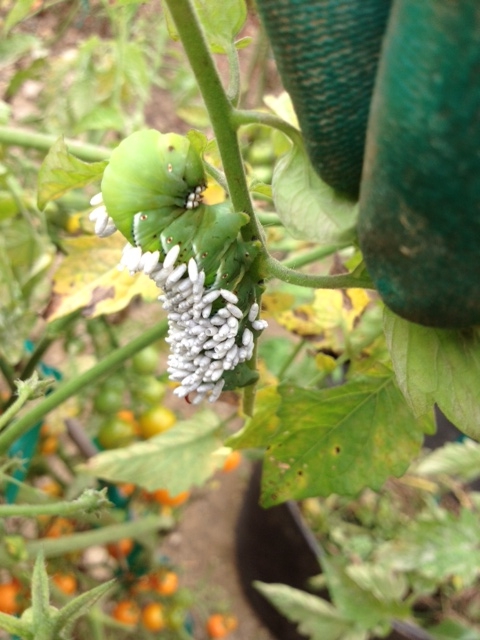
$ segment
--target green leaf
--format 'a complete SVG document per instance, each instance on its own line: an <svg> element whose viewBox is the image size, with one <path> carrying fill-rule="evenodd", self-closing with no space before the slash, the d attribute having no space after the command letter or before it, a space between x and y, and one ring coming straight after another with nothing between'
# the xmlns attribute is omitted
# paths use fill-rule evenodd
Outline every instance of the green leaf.
<svg viewBox="0 0 480 640"><path fill-rule="evenodd" d="M84 162L69 153L63 138L59 138L49 151L40 168L38 179L38 209L43 209L49 201L56 199L73 189L83 187L95 181L99 181L107 164L107 161L91 163Z"/></svg>
<svg viewBox="0 0 480 640"><path fill-rule="evenodd" d="M328 558L324 555L320 559L326 577L328 588L333 601L342 616L346 619L356 623L363 630L373 630L379 625L388 630L392 619L401 619L410 617L410 607L399 600L390 600L377 597L369 588L365 589L349 576L343 564L345 560L338 558Z"/></svg>
<svg viewBox="0 0 480 640"><path fill-rule="evenodd" d="M258 391L256 399L254 416L248 421L242 429L228 438L225 444L237 449L263 447L267 445L273 435L277 430L279 422L277 411L281 403L281 398L276 387L270 386L262 389Z"/></svg>
<svg viewBox="0 0 480 640"><path fill-rule="evenodd" d="M78 618L88 613L92 606L115 585L115 579L101 584L78 596L69 602L61 609L56 618L53 628L53 633L59 634L62 630L68 636L75 622Z"/></svg>
<svg viewBox="0 0 480 640"><path fill-rule="evenodd" d="M478 627L470 627L464 626L461 622L447 619L435 626L427 629L431 637L435 640L478 640L479 636Z"/></svg>
<svg viewBox="0 0 480 640"><path fill-rule="evenodd" d="M280 159L275 167L272 181L273 195L276 211L287 229L296 238L319 242L324 245L337 243L343 245L347 242L353 242L355 235L355 228L358 206L340 195L320 179L312 167L303 147L293 146L291 150Z"/></svg>
<svg viewBox="0 0 480 640"><path fill-rule="evenodd" d="M375 561L398 572L415 572L436 583L455 577L460 578L465 586L471 585L480 574L480 550L478 546L479 516L464 507L458 516L445 510L420 521L412 521L410 525L399 538L383 545L376 555Z"/></svg>
<svg viewBox="0 0 480 640"><path fill-rule="evenodd" d="M247 10L245 0L230 0L226 2L223 0L193 0L193 4L199 21L202 25L206 40L212 52L225 54L234 41L235 35L240 31L244 24L247 16ZM169 32L171 38L175 40L180 40L176 28L167 6L164 2L163 6ZM240 45L247 46L240 41Z"/></svg>
<svg viewBox="0 0 480 640"><path fill-rule="evenodd" d="M213 412L204 411L196 414L191 420L179 422L170 430L145 442L137 443L126 448L103 452L91 458L85 466L85 471L94 476L117 482L132 482L149 490L167 489L173 496L190 489L193 485L202 485L223 462L223 457L214 454L222 445L218 435L219 419Z"/></svg>
<svg viewBox="0 0 480 640"><path fill-rule="evenodd" d="M277 411L278 426L273 435L267 432L261 440L257 437L257 445L267 446L264 466L262 504L267 507L289 499L298 499L335 493L342 495L354 495L367 486L378 490L389 476L402 474L421 447L424 430L429 429L429 422L416 420L395 383L394 377L388 369L382 369L378 375L360 376L340 386L318 390L310 390L287 385L280 387L281 403ZM244 439L250 434L244 433Z"/></svg>
<svg viewBox="0 0 480 640"><path fill-rule="evenodd" d="M12 28L26 17L27 17L35 1L36 0L16 0L13 5L13 7L6 18L3 30L4 37L8 33Z"/></svg>
<svg viewBox="0 0 480 640"><path fill-rule="evenodd" d="M16 635L23 639L27 640L31 640L33 637L33 633L29 631L24 623L16 617L0 612L0 629L1 629L13 635Z"/></svg>
<svg viewBox="0 0 480 640"><path fill-rule="evenodd" d="M384 329L398 383L408 402L417 416L430 411L436 402L445 415L461 430L476 441L480 440L480 395L478 391L478 385L480 378L480 334L477 328L460 331L428 328L406 321L385 308L384 321Z"/></svg>
<svg viewBox="0 0 480 640"><path fill-rule="evenodd" d="M459 477L466 481L470 481L480 476L480 444L468 439L461 442L447 443L442 447L434 451L421 460L419 464L415 466L415 474L430 476L442 474Z"/></svg>
<svg viewBox="0 0 480 640"><path fill-rule="evenodd" d="M351 635L354 630L354 626L351 621L345 619L334 606L321 598L303 591L281 584L267 584L256 580L253 586L284 615L291 621L298 624L298 631L313 640L344 640L347 636L351 640L363 640L367 636L363 633L358 633Z"/></svg>

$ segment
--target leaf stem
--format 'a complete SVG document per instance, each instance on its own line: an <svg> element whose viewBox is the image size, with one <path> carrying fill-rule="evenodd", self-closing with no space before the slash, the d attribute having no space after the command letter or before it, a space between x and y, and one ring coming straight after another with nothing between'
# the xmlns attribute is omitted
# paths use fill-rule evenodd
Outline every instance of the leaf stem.
<svg viewBox="0 0 480 640"><path fill-rule="evenodd" d="M255 124L262 125L277 129L283 133L296 145L302 147L304 143L300 131L292 125L271 113L251 110L237 110L232 111L231 121L237 129L243 125Z"/></svg>
<svg viewBox="0 0 480 640"><path fill-rule="evenodd" d="M329 256L335 253L340 249L351 245L348 243L343 246L334 245L320 246L312 250L287 259L280 263L285 267L295 269L305 266Z"/></svg>
<svg viewBox="0 0 480 640"><path fill-rule="evenodd" d="M287 267L273 257L269 255L264 257L265 265L270 277L276 278L293 285L310 288L321 289L363 288L372 289L374 288L370 279L366 274L355 275L355 272L345 274L331 275L304 274L293 269Z"/></svg>
<svg viewBox="0 0 480 640"><path fill-rule="evenodd" d="M166 320L157 324L129 343L113 352L89 370L70 380L63 383L40 403L34 407L27 413L11 424L0 436L0 455L5 453L13 442L25 433L48 413L77 393L103 376L110 373L133 355L155 341L165 336L168 329L168 324Z"/></svg>
<svg viewBox="0 0 480 640"><path fill-rule="evenodd" d="M31 131L3 126L0 126L0 143L9 146L17 146L35 149L40 151L47 152L58 139L59 136L31 132ZM78 158L90 162L105 160L109 157L111 150L105 147L80 142L68 139L65 142L70 152Z"/></svg>

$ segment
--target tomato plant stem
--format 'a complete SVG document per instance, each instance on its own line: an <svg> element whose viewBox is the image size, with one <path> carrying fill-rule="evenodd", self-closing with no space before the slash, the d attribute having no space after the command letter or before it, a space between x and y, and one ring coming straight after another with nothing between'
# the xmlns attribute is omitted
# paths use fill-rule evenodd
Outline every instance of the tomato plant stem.
<svg viewBox="0 0 480 640"><path fill-rule="evenodd" d="M82 511L93 511L109 504L103 492L92 490L86 490L76 499L72 501L60 501L52 503L38 504L0 504L0 518L7 517L32 517L40 515L48 515L53 516L60 515L64 517L70 517Z"/></svg>
<svg viewBox="0 0 480 640"><path fill-rule="evenodd" d="M26 130L13 128L5 126L0 126L0 143L10 146L17 146L36 149L40 151L47 152L56 141L58 136L46 134L36 133ZM65 140L66 144L70 152L80 159L91 162L104 160L109 157L111 150L105 147L80 142L72 140Z"/></svg>
<svg viewBox="0 0 480 640"><path fill-rule="evenodd" d="M373 289L374 287L368 275L362 272L357 274L353 272L345 274L331 275L326 275L304 274L285 266L280 262L271 256L267 256L264 258L270 277L274 277L288 283L303 287L321 289L361 288Z"/></svg>

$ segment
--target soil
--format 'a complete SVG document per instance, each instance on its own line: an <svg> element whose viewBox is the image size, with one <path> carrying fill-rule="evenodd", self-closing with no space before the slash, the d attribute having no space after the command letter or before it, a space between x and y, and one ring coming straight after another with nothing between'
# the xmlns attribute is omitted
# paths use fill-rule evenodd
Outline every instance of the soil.
<svg viewBox="0 0 480 640"><path fill-rule="evenodd" d="M223 605L238 618L239 625L236 631L229 636L232 640L275 640L255 615L244 596L237 571L235 544L236 523L250 472L250 463L246 462L231 474L218 473L206 488L196 493L186 508L178 527L167 539L161 550L180 567L182 584L199 595L200 601L208 606L214 603ZM204 640L208 638L204 630L204 621L200 612L194 612L195 620L194 634L195 640Z"/></svg>

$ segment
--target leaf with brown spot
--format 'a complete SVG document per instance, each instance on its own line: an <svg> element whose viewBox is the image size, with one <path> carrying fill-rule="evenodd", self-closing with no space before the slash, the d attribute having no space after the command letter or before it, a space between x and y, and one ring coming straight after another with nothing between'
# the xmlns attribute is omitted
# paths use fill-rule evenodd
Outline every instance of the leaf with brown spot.
<svg viewBox="0 0 480 640"><path fill-rule="evenodd" d="M53 294L45 316L49 322L81 309L84 315L91 318L101 315L115 313L125 308L135 296L139 295L149 301L158 298L159 291L154 282L143 274L130 275L126 270L120 271L118 265L125 240L118 233L108 238L100 239L95 236L83 236L66 240L65 247L68 253L54 275Z"/></svg>

